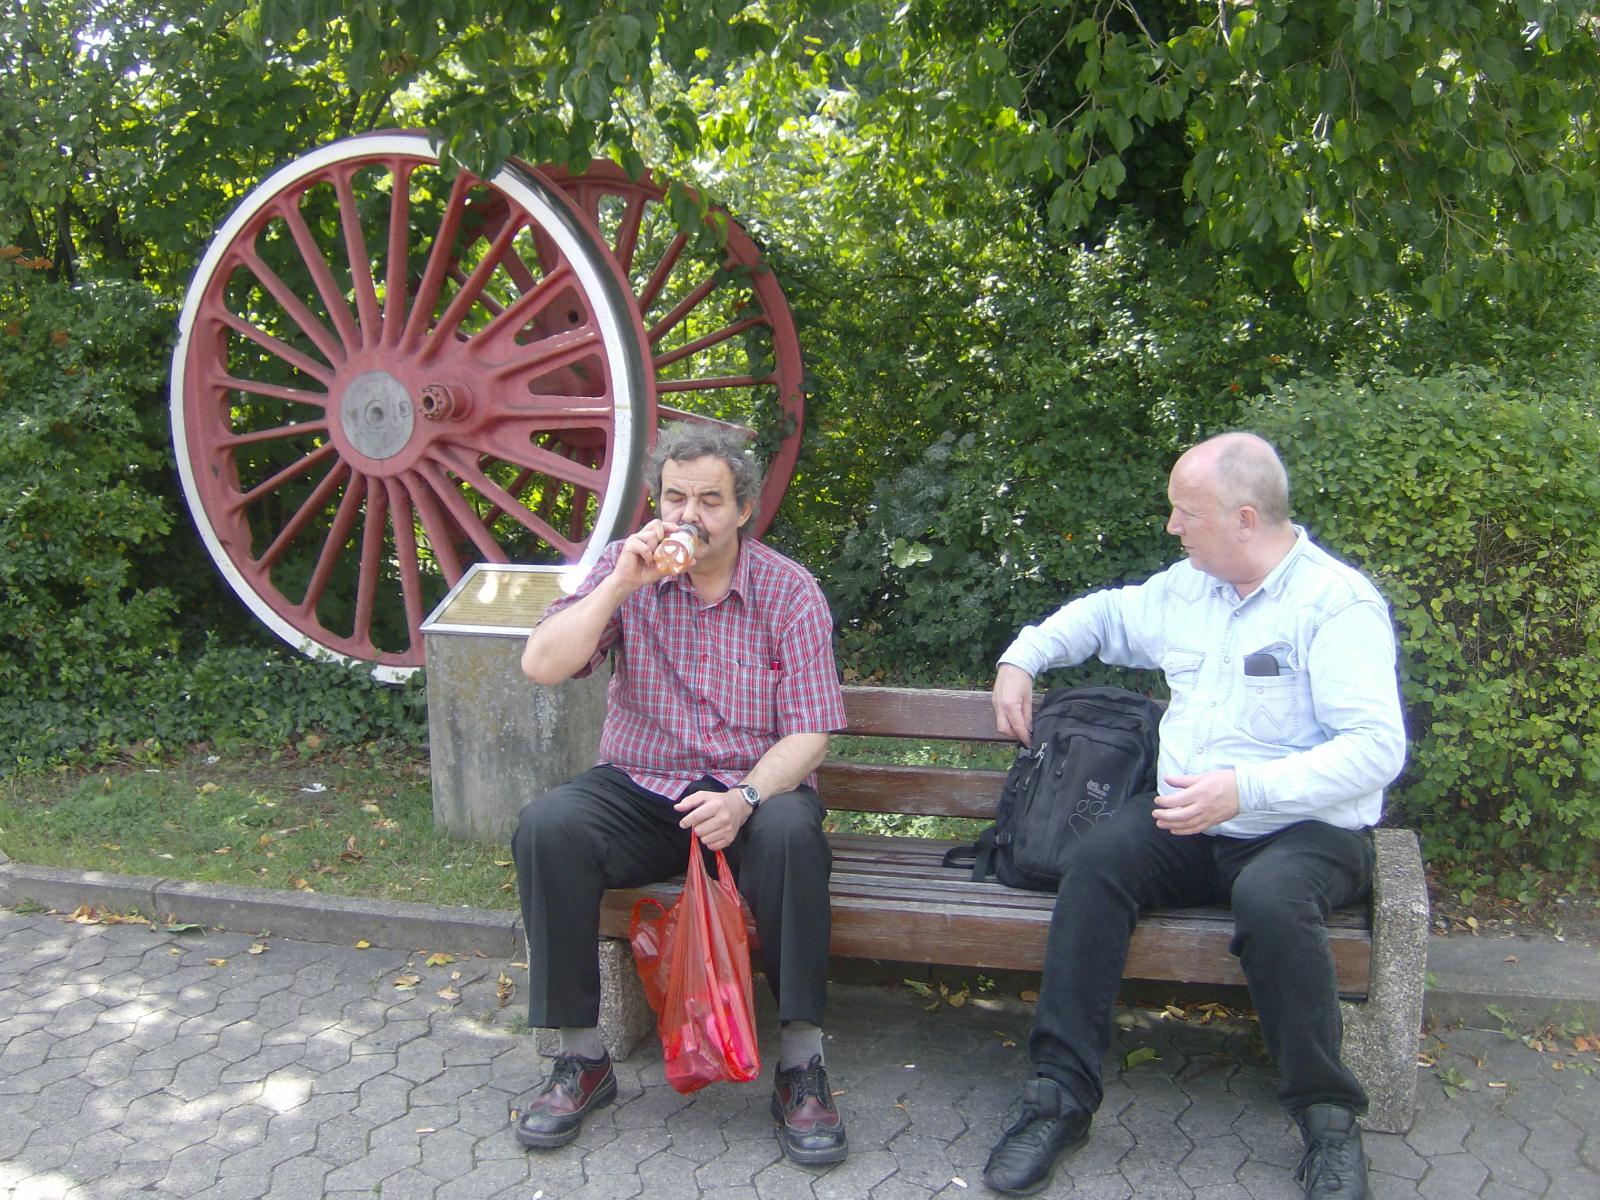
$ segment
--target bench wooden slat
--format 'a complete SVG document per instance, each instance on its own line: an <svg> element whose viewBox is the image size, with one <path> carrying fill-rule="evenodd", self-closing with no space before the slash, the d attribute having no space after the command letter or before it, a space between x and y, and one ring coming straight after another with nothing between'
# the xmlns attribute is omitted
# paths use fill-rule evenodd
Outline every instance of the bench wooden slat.
<svg viewBox="0 0 1600 1200"><path fill-rule="evenodd" d="M933 740L971 740L1002 743L1011 739L997 732L993 710L988 692L935 689L919 690L867 687L845 687L843 691L848 724L846 732L851 735L919 738Z"/></svg>
<svg viewBox="0 0 1600 1200"><path fill-rule="evenodd" d="M947 816L992 820L1006 772L995 770L827 762L819 770L819 791L828 808L846 811Z"/></svg>
<svg viewBox="0 0 1600 1200"><path fill-rule="evenodd" d="M1017 893L1033 901L1001 907L981 904L963 905L932 901L896 891L858 890L853 884L833 892L830 953L844 957L939 963L982 970L1041 970L1049 916L1048 895ZM1200 984L1244 985L1244 978L1228 946L1233 930L1231 920L1216 912L1206 915L1188 912L1144 915L1135 929L1124 974L1128 978ZM1330 928L1329 935L1341 995L1365 996L1370 972L1370 938L1363 930ZM600 924L606 936L625 937L634 901L649 894L669 905L678 895L675 883L638 890L607 892Z"/></svg>

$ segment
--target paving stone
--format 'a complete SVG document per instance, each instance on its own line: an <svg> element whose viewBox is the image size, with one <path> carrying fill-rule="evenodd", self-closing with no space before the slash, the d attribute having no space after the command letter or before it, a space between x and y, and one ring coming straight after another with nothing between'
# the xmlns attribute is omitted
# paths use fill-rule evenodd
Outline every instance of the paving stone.
<svg viewBox="0 0 1600 1200"><path fill-rule="evenodd" d="M1475 1195L1488 1178L1488 1172L1484 1165L1469 1153L1439 1155L1430 1158L1428 1174L1417 1185L1419 1192L1430 1200L1452 1200L1456 1197Z"/></svg>
<svg viewBox="0 0 1600 1200"><path fill-rule="evenodd" d="M666 1087L654 1042L618 1067L619 1100L590 1117L573 1145L532 1155L516 1144L507 1115L548 1069L525 1033L513 1033L492 995L501 971L523 983L526 972L497 960L458 961L460 1004L446 1006L435 994L450 972L422 969L428 985L408 994L392 988L395 973L419 956L269 939L267 953L251 957L247 933L177 939L139 926L78 926L46 914L0 913L0 1196L45 1195L85 1200L135 1200L146 1194L238 1200L315 1197L467 1200L651 1196L653 1200L914 1200L985 1195L980 1170L1030 1069L1025 1053L1028 1012L1016 1004L925 1012L907 989L837 988L827 1035L831 1077L851 1135L851 1158L832 1168L803 1168L783 1159L768 1108L773 1069L754 1085L717 1085L686 1098ZM1276 1101L1277 1077L1251 1033L1152 1020L1117 1036L1105 1063L1106 1095L1087 1144L1067 1156L1043 1196L1090 1200L1298 1200L1299 1135ZM1418 1073L1420 1112L1407 1135L1366 1134L1375 1196L1388 1200L1562 1200L1600 1196L1600 1083L1495 1030L1446 1030L1433 1051L1441 1065ZM1123 1055L1147 1044L1161 1057L1124 1072ZM1452 1069L1478 1086L1447 1097L1441 1073Z"/></svg>

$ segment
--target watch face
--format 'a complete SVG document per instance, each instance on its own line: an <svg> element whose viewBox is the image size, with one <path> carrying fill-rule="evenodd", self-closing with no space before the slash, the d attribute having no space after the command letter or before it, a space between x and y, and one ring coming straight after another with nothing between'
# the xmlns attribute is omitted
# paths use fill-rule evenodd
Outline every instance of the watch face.
<svg viewBox="0 0 1600 1200"><path fill-rule="evenodd" d="M758 790L751 785L741 784L739 789L747 803L753 808L758 806L760 801L760 796Z"/></svg>

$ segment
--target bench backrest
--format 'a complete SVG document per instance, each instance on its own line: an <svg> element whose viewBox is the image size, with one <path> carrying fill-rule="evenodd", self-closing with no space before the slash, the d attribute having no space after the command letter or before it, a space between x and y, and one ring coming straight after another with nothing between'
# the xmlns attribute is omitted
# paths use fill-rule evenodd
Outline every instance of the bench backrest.
<svg viewBox="0 0 1600 1200"><path fill-rule="evenodd" d="M841 810L992 819L1005 774L1004 770L828 762L819 769L819 789L827 807ZM1011 740L997 732L989 691L848 687L843 688L849 735L930 740L954 740L1002 743Z"/></svg>

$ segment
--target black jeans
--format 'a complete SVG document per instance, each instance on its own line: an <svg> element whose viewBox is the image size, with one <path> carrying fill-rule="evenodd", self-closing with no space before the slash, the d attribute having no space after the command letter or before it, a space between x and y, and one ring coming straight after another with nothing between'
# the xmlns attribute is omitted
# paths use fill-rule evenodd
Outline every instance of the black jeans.
<svg viewBox="0 0 1600 1200"><path fill-rule="evenodd" d="M529 1025L533 1027L592 1027L598 1019L600 996L598 966L599 908L605 889L641 887L683 873L691 840L670 800L637 786L622 770L600 765L524 806L512 842L523 920L529 943ZM724 853L754 916L768 979L782 1019L822 1024L826 997L827 957L831 926L828 885L832 854L822 829L823 807L815 790L805 787L764 799ZM724 790L722 785L706 778L687 790Z"/></svg>
<svg viewBox="0 0 1600 1200"><path fill-rule="evenodd" d="M1279 1099L1293 1116L1315 1103L1333 1103L1364 1113L1368 1097L1338 1057L1342 1036L1335 969L1323 926L1330 910L1357 902L1370 893L1374 856L1370 835L1309 819L1257 838L1169 834L1155 825L1153 797L1135 797L1085 838L1063 879L1054 906L1030 1052L1039 1074L1058 1081L1091 1113L1102 1101L1101 1063L1111 1043L1112 1012L1138 913L1148 908L1231 904L1237 933L1229 949L1238 957L1259 1015L1264 1043L1281 1071Z"/></svg>

